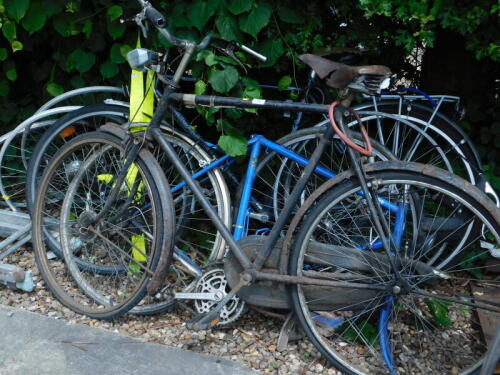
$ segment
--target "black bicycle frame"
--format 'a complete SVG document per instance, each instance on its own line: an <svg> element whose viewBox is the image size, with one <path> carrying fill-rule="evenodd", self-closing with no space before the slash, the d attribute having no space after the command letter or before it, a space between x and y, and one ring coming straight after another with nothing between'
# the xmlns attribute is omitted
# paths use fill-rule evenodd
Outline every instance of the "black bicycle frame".
<svg viewBox="0 0 500 375"><path fill-rule="evenodd" d="M180 102L191 105L221 106L239 108L271 109L282 111L287 111L326 114L329 107L325 105L255 99L247 100L239 98L229 97L197 95L174 92L178 85L197 47L196 43L184 42L185 53L171 81L166 85L158 106L145 135L146 139L156 140L192 192L243 268L239 284L217 305L223 306L228 298L232 298L236 291L255 280L272 278L286 283L303 284L358 289L386 290L381 286L317 279L302 276L298 277L293 277L286 275L270 275L259 271L275 245L288 217L298 202L307 182L317 165L326 145L333 135L331 127L326 128L319 145L312 155L308 164L293 190L280 216L273 226L270 234L254 263L240 247L207 199L194 179L160 129L160 125L164 116L168 111L172 101ZM115 192L123 183L128 165L132 162L143 144L140 140L133 138L133 143L127 150L124 157L125 162L124 171L121 172L104 206L110 208Z"/></svg>

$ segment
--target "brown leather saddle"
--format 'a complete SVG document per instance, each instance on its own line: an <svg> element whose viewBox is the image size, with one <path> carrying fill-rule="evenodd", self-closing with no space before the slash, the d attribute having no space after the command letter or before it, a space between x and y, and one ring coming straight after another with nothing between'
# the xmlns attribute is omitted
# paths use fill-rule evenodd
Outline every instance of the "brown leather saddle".
<svg viewBox="0 0 500 375"><path fill-rule="evenodd" d="M348 87L353 90L373 95L380 92L381 86L385 79L390 77L391 72L388 67L380 65L352 66L347 65L329 60L319 56L311 54L299 55L299 59L313 69L319 77L324 80L326 84L330 87L338 89L344 89Z"/></svg>

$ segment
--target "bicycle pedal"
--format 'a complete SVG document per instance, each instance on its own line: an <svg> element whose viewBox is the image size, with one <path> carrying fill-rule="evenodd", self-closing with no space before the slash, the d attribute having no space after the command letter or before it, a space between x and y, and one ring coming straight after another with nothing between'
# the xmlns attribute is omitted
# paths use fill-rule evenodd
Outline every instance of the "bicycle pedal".
<svg viewBox="0 0 500 375"><path fill-rule="evenodd" d="M212 317L210 312L207 314L199 314L190 319L186 324L186 328L196 331L205 330L209 330L216 326L220 320L220 316Z"/></svg>

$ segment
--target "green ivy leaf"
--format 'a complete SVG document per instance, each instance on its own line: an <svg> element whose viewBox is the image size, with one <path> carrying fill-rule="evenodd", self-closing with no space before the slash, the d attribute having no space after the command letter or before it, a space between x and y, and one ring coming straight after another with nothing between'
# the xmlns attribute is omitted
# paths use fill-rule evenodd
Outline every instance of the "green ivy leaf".
<svg viewBox="0 0 500 375"><path fill-rule="evenodd" d="M220 62L231 65L238 65L238 63L234 60L226 56L215 56L215 60L218 62Z"/></svg>
<svg viewBox="0 0 500 375"><path fill-rule="evenodd" d="M30 0L5 0L4 4L7 11L14 19L18 22L22 19L28 10L30 4Z"/></svg>
<svg viewBox="0 0 500 375"><path fill-rule="evenodd" d="M126 59L126 57L129 52L133 49L130 45L126 44L124 44L120 46L120 52L125 61Z"/></svg>
<svg viewBox="0 0 500 375"><path fill-rule="evenodd" d="M262 97L262 94L260 89L256 87L248 87L243 91L243 95L245 98L249 98L258 99Z"/></svg>
<svg viewBox="0 0 500 375"><path fill-rule="evenodd" d="M74 23L67 15L59 14L53 18L53 24L54 28L61 36L66 37L73 35L74 31Z"/></svg>
<svg viewBox="0 0 500 375"><path fill-rule="evenodd" d="M220 35L223 39L231 41L241 39L239 30L237 22L235 18L227 15L221 15L216 20L215 24Z"/></svg>
<svg viewBox="0 0 500 375"><path fill-rule="evenodd" d="M12 43L15 39L16 37L16 24L10 21L8 21L4 23L2 27L2 32L5 37L8 41Z"/></svg>
<svg viewBox="0 0 500 375"><path fill-rule="evenodd" d="M212 67L209 73L209 82L214 90L220 93L224 94L228 92L235 86L237 82L239 77L239 73L234 67L230 66L226 66L222 71L214 67Z"/></svg>
<svg viewBox="0 0 500 375"><path fill-rule="evenodd" d="M247 146L247 139L241 136L229 135L225 135L220 137L218 141L218 145L229 155L235 157L242 156L246 156Z"/></svg>
<svg viewBox="0 0 500 375"><path fill-rule="evenodd" d="M126 60L125 59L121 52L121 45L117 43L112 46L110 52L110 59L113 63L118 64L122 63Z"/></svg>
<svg viewBox="0 0 500 375"><path fill-rule="evenodd" d="M123 15L123 9L121 6L117 5L114 5L109 8L107 13L111 21L115 21L116 20Z"/></svg>
<svg viewBox="0 0 500 375"><path fill-rule="evenodd" d="M88 19L84 21L84 24L82 28L82 33L84 33L87 39L91 36L93 28L93 22L89 19Z"/></svg>
<svg viewBox="0 0 500 375"><path fill-rule="evenodd" d="M260 31L268 24L272 13L272 8L270 4L261 2L247 15L240 19L240 26L241 30L251 35L255 38Z"/></svg>
<svg viewBox="0 0 500 375"><path fill-rule="evenodd" d="M42 29L45 24L47 17L46 13L44 8L40 2L34 2L31 6L28 12L21 22L23 28L31 34L32 34Z"/></svg>
<svg viewBox="0 0 500 375"><path fill-rule="evenodd" d="M244 138L243 131L234 126L231 122L224 118L219 118L217 121L217 129L223 133L225 135L227 135ZM225 110L224 113L227 114L227 110Z"/></svg>
<svg viewBox="0 0 500 375"><path fill-rule="evenodd" d="M281 39L268 39L263 43L258 51L268 58L267 62L262 64L264 66L273 66L282 55L284 54L285 50Z"/></svg>
<svg viewBox="0 0 500 375"><path fill-rule="evenodd" d="M247 77L243 77L241 80L244 86L245 86L243 91L240 95L244 98L258 99L262 98L262 89L260 85L257 81ZM243 110L246 112L251 113L257 114L257 109L255 108L247 108Z"/></svg>
<svg viewBox="0 0 500 375"><path fill-rule="evenodd" d="M11 45L13 52L14 52L22 50L24 46L23 45L20 41L14 41L14 43L13 41Z"/></svg>
<svg viewBox="0 0 500 375"><path fill-rule="evenodd" d="M232 0L228 8L230 12L236 15L238 15L248 11L252 8L253 2L253 0Z"/></svg>
<svg viewBox="0 0 500 375"><path fill-rule="evenodd" d="M208 66L212 66L216 64L217 64L216 57L214 53L210 51L206 51L209 52L205 55L204 60L206 65Z"/></svg>
<svg viewBox="0 0 500 375"><path fill-rule="evenodd" d="M46 89L49 94L54 97L55 97L64 93L64 89L59 85L53 82L49 82L51 83L48 83Z"/></svg>
<svg viewBox="0 0 500 375"><path fill-rule="evenodd" d="M126 27L124 24L120 24L115 22L113 23L108 23L107 28L108 32L113 39L115 40L123 36L124 32L125 34Z"/></svg>
<svg viewBox="0 0 500 375"><path fill-rule="evenodd" d="M209 19L214 15L216 8L217 4L213 1L208 1L198 0L189 7L188 11L187 16L192 25L200 31L202 31Z"/></svg>
<svg viewBox="0 0 500 375"><path fill-rule="evenodd" d="M4 48L0 48L0 62L6 60L6 59L8 56L8 50Z"/></svg>
<svg viewBox="0 0 500 375"><path fill-rule="evenodd" d="M76 49L70 54L69 59L73 66L78 72L83 73L87 72L92 68L96 61L96 57L94 54L82 51L81 49Z"/></svg>
<svg viewBox="0 0 500 375"><path fill-rule="evenodd" d="M224 112L227 116L228 117L232 119L240 119L243 115L241 109L231 108L227 108Z"/></svg>
<svg viewBox="0 0 500 375"><path fill-rule="evenodd" d="M112 62L108 60L101 65L100 70L102 77L107 79L115 77L119 72L119 69L117 65Z"/></svg>
<svg viewBox="0 0 500 375"><path fill-rule="evenodd" d="M295 10L285 6L280 6L278 10L278 14L280 18L283 22L285 22L293 24L300 24L304 22L304 18L301 17Z"/></svg>
<svg viewBox="0 0 500 375"><path fill-rule="evenodd" d="M16 81L17 79L17 71L15 67L12 68L6 71L6 77L11 81Z"/></svg>
<svg viewBox="0 0 500 375"><path fill-rule="evenodd" d="M279 81L278 84L278 90L283 91L288 89L292 82L292 78L288 75L284 75Z"/></svg>
<svg viewBox="0 0 500 375"><path fill-rule="evenodd" d="M201 95L205 93L207 89L207 85L204 81L200 80L199 80L195 83L195 87L194 92L196 95Z"/></svg>

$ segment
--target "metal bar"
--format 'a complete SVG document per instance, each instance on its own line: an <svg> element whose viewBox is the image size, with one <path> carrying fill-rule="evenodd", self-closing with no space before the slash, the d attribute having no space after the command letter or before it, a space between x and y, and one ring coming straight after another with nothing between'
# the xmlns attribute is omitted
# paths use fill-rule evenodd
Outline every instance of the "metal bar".
<svg viewBox="0 0 500 375"><path fill-rule="evenodd" d="M395 245L388 225L385 216L381 210L379 199L373 196L371 190L368 186L366 176L360 162L357 157L357 153L350 146L348 148L349 157L351 161L352 167L359 182L366 199L367 205L376 230L382 243L387 256L397 280L401 280L401 275L391 255L391 245L394 245L394 250L398 253L399 248ZM343 119L343 115L336 112L335 114L336 120L341 131L349 137L350 132L347 126L345 126Z"/></svg>
<svg viewBox="0 0 500 375"><path fill-rule="evenodd" d="M199 177L207 173L213 169L219 167L225 163L230 159L233 157L226 155L211 163L191 176L193 179L197 179ZM186 186L186 182L182 181L171 189L172 193L173 193Z"/></svg>
<svg viewBox="0 0 500 375"><path fill-rule="evenodd" d="M257 270L261 269L264 263L269 256L281 233L281 231L289 219L289 216L296 205L318 163L328 142L332 139L333 133L332 127L326 127L322 137L316 149L312 155L299 180L293 189L282 211L274 224L270 233L266 238L261 250L257 256L253 264Z"/></svg>
<svg viewBox="0 0 500 375"><path fill-rule="evenodd" d="M307 166L310 162L310 160L305 158L294 152L278 144L268 140L264 138L262 141L262 145L271 150L294 161L302 166ZM337 174L321 166L317 166L313 171L317 174L328 179L334 178ZM380 204L385 208L392 211L397 212L400 210L399 206L392 203L383 198L378 197Z"/></svg>
<svg viewBox="0 0 500 375"><path fill-rule="evenodd" d="M199 95L180 93L173 93L169 95L171 100L177 102L182 102L186 105L191 106L198 105L214 107L243 108L266 109L271 109L283 111L289 111L311 113L327 113L328 107L327 105L306 103L279 101L260 99L251 99L251 100L233 97L212 96L204 95Z"/></svg>
<svg viewBox="0 0 500 375"><path fill-rule="evenodd" d="M306 277L279 274L263 272L257 272L253 273L256 280L260 280L275 281L289 284L306 285L310 285L332 287L350 289L363 289L383 291L387 292L387 286L367 284L344 282L346 281L335 281L323 279L318 279Z"/></svg>
<svg viewBox="0 0 500 375"><path fill-rule="evenodd" d="M233 236L235 240L239 240L245 236L245 225L247 217L251 194L256 174L256 169L259 158L261 145L260 140L264 138L261 136L256 136L251 139L255 140L252 146L246 174L245 177L243 190L239 205L238 214L235 225Z"/></svg>

